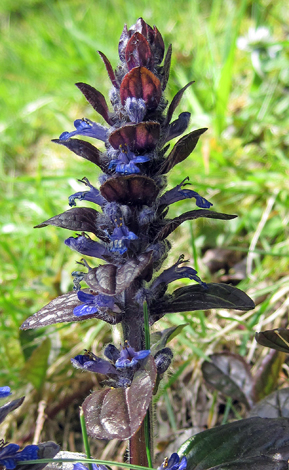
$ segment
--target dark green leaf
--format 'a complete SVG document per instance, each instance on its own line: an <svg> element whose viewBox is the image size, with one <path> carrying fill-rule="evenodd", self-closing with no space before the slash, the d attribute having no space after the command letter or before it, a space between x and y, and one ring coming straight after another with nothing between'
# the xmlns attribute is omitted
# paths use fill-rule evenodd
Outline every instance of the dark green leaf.
<svg viewBox="0 0 289 470"><path fill-rule="evenodd" d="M42 387L44 383L46 375L49 355L51 347L51 342L50 338L46 338L33 352L31 356L25 365L21 373L26 380L32 383L33 386L39 391Z"/></svg>
<svg viewBox="0 0 289 470"><path fill-rule="evenodd" d="M258 401L270 394L274 390L276 389L279 377L285 358L285 353L279 352L280 351L271 350L263 359L261 364L258 369L254 377L254 395L257 401Z"/></svg>
<svg viewBox="0 0 289 470"><path fill-rule="evenodd" d="M161 300L156 301L150 305L150 311L152 323L163 317L167 313L173 313L186 311L205 310L213 308L222 308L242 310L249 310L255 307L254 303L250 297L242 291L235 287L225 284L211 283L213 284L207 284L207 289L200 285L195 285L183 287L178 289L171 295L167 295Z"/></svg>
<svg viewBox="0 0 289 470"><path fill-rule="evenodd" d="M152 347L150 348L152 353L153 354L162 349L166 346L166 344L179 334L180 334L184 327L188 325L188 323L187 323L171 327L166 329L162 331L159 331L152 333L151 337L151 341Z"/></svg>
<svg viewBox="0 0 289 470"><path fill-rule="evenodd" d="M228 352L223 352L210 355L211 362L205 361L202 365L202 371L204 378L208 383L226 396L228 396L245 404L249 409L253 403L252 393L253 381L249 366L241 356Z"/></svg>
<svg viewBox="0 0 289 470"><path fill-rule="evenodd" d="M283 328L279 328L277 329L269 330L262 332L257 332L255 336L256 341L260 344L267 347L280 351L287 353L289 353L289 329Z"/></svg>
<svg viewBox="0 0 289 470"><path fill-rule="evenodd" d="M257 416L263 418L278 418L282 417L285 418L289 418L289 388L283 388L285 389L278 390L272 393L255 405L251 410L249 414L250 417Z"/></svg>
<svg viewBox="0 0 289 470"><path fill-rule="evenodd" d="M181 447L178 452L181 456L186 455L188 462L187 470L288 470L289 446L289 420L284 418L274 419L249 418L224 425L205 431L194 436L185 442Z"/></svg>

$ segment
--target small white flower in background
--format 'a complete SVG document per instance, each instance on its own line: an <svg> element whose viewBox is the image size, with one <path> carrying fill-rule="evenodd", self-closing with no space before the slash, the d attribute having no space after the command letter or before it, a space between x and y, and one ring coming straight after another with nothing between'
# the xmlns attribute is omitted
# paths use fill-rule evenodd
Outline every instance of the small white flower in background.
<svg viewBox="0 0 289 470"><path fill-rule="evenodd" d="M275 41L267 27L262 26L257 28L250 27L246 36L239 37L237 40L237 47L241 50L243 50L251 53L252 64L255 70L259 75L263 77L264 75L262 64L265 60L271 59L271 60L276 58L277 54L282 48L279 44L270 45Z"/></svg>

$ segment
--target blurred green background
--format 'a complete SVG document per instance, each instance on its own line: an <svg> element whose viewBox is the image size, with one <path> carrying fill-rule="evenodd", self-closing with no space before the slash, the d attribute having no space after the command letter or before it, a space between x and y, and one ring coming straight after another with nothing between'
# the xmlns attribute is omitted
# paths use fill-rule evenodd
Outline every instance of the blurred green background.
<svg viewBox="0 0 289 470"><path fill-rule="evenodd" d="M115 68L118 62L117 44L125 22L129 27L141 16L151 25L156 24L163 36L166 47L173 43L173 56L167 95L168 101L191 79L196 83L187 90L176 112L191 111L190 129L208 127L193 154L169 175L169 189L190 176L192 188L214 203L213 210L238 214L238 218L228 222L207 220L184 224L171 237L173 248L167 266L176 260L181 252L190 258L204 280L225 280L224 276L252 295L257 304L255 311L244 316L223 312L171 315L161 322L164 327L184 321L190 323L175 343L176 362L172 374L176 381L188 359L197 367L205 355L224 346L240 353L253 363L257 360L253 339L256 328L287 325L289 280L288 212L289 80L289 9L285 0L236 1L230 0L171 1L81 0L2 0L0 7L1 42L0 47L0 168L1 176L0 236L1 331L0 352L1 364L0 385L10 385L17 395L27 392L33 412L17 426L8 423L18 440L31 441L31 424L37 414L37 404L41 398L47 400L51 418L63 411L63 407L55 410L56 402L84 398L79 387L92 388L94 379L84 385L86 376L70 369L70 358L85 347L99 353L112 334L107 324L90 322L53 327L32 332L20 332L19 327L24 320L56 296L72 289L71 274L79 257L64 246L63 241L71 232L51 227L34 231L33 226L69 208L66 198L80 186L76 181L86 175L96 186L98 174L91 175L96 167L50 142L64 131L73 129L73 121L84 116L102 123L73 83L87 82L107 96L111 85L104 66L96 51L103 50ZM218 269L210 269L203 259L210 248L213 259L218 253L215 249L227 249L227 262L223 251ZM169 214L174 216L192 207L191 199L174 205ZM239 278L232 259L243 263ZM178 425L168 410L172 430ZM61 433L61 426L57 423L54 434ZM68 392L75 393L74 399L67 399ZM73 448L67 437L66 448Z"/></svg>

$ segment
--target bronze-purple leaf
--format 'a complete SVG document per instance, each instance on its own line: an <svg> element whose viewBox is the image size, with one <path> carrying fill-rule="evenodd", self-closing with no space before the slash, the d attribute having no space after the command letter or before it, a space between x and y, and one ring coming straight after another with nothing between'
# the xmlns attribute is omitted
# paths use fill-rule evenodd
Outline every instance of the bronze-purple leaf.
<svg viewBox="0 0 289 470"><path fill-rule="evenodd" d="M117 82L114 71L113 70L109 60L108 59L105 55L105 54L100 51L98 51L98 53L101 57L105 65L107 72L112 83L115 88L119 88L118 82Z"/></svg>
<svg viewBox="0 0 289 470"><path fill-rule="evenodd" d="M125 60L125 48L129 38L130 37L128 32L127 25L125 24L122 32L120 38L118 46L119 57L122 62L126 61Z"/></svg>
<svg viewBox="0 0 289 470"><path fill-rule="evenodd" d="M254 402L253 391L253 378L248 365L242 356L226 351L209 355L211 362L207 361L203 362L202 367L203 376L206 382L226 396L245 404L247 408L251 408Z"/></svg>
<svg viewBox="0 0 289 470"><path fill-rule="evenodd" d="M160 190L152 179L141 175L128 175L130 176L112 178L106 181L100 188L101 195L106 198L108 202L118 202L127 205L151 205L155 200Z"/></svg>
<svg viewBox="0 0 289 470"><path fill-rule="evenodd" d="M167 126L170 122L174 112L180 101L183 95L183 94L188 87L194 83L194 81L192 81L190 82L180 90L177 93L174 97L168 109L168 110L163 126Z"/></svg>
<svg viewBox="0 0 289 470"><path fill-rule="evenodd" d="M165 225L159 232L155 238L154 242L161 241L168 237L168 235L172 233L175 229L185 221L190 220L194 220L201 217L216 219L223 220L229 220L233 219L237 217L237 215L233 215L221 213L205 209L199 209L197 210L189 211L171 220L167 220Z"/></svg>
<svg viewBox="0 0 289 470"><path fill-rule="evenodd" d="M0 407L0 423L2 423L8 414L12 411L16 409L20 406L21 406L24 401L25 397L23 395L23 397L11 401L7 403Z"/></svg>
<svg viewBox="0 0 289 470"><path fill-rule="evenodd" d="M129 72L125 75L122 81L120 88L120 96L122 104L124 105L126 100L133 97L138 99L142 98L145 102L149 110L155 109L158 105L162 94L161 85L159 80L151 71L144 67L135 67Z"/></svg>
<svg viewBox="0 0 289 470"><path fill-rule="evenodd" d="M153 357L149 356L144 367L136 372L130 387L113 389L109 388L99 391L94 392L86 398L83 404L83 409L85 417L88 436L98 439L105 439L109 440L114 438L122 440L128 439L136 433L140 426L145 416L151 401L154 386L156 378L156 369Z"/></svg>
<svg viewBox="0 0 289 470"><path fill-rule="evenodd" d="M289 388L285 388L273 392L267 396L255 405L249 412L248 417L253 417L257 416L261 418L289 418Z"/></svg>
<svg viewBox="0 0 289 470"><path fill-rule="evenodd" d="M158 172L160 174L165 174L169 172L173 167L187 158L192 152L196 146L200 136L207 130L207 128L203 128L194 131L182 137L175 145L170 153L166 159L162 164Z"/></svg>
<svg viewBox="0 0 289 470"><path fill-rule="evenodd" d="M73 291L58 297L54 299L48 304L36 313L28 318L21 326L22 331L23 330L38 328L50 325L57 323L74 322L84 321L85 320L94 318L103 320L111 324L115 324L120 322L122 318L122 314L117 314L111 311L94 313L90 315L76 316L73 313L74 308L83 304L77 297L77 293ZM87 292L89 290L83 290Z"/></svg>
<svg viewBox="0 0 289 470"><path fill-rule="evenodd" d="M139 17L134 25L129 29L129 33L130 37L136 31L140 33L145 36L147 35L147 26L149 26L143 19L142 17Z"/></svg>
<svg viewBox="0 0 289 470"><path fill-rule="evenodd" d="M144 36L148 41L151 46L154 40L154 30L140 17L133 26L129 29L128 33L130 38L135 32L137 32Z"/></svg>
<svg viewBox="0 0 289 470"><path fill-rule="evenodd" d="M138 124L128 124L121 127L112 132L109 137L109 142L115 149L119 149L120 145L124 146L127 145L132 152L139 152L145 150L149 152L154 149L158 141L160 134L160 123L152 121L148 121L146 122L142 122Z"/></svg>
<svg viewBox="0 0 289 470"><path fill-rule="evenodd" d="M114 296L124 291L148 266L151 261L151 253L146 253L138 256L138 258L133 258L120 267L110 264L102 265L97 268L92 269L83 277L88 286L101 293Z"/></svg>
<svg viewBox="0 0 289 470"><path fill-rule="evenodd" d="M107 240L107 237L102 230L97 227L97 222L99 214L96 210L92 208L82 207L76 207L62 213L53 217L34 227L35 228L41 228L46 226L51 225L75 231L86 232L92 232L97 236L105 241Z"/></svg>
<svg viewBox="0 0 289 470"><path fill-rule="evenodd" d="M169 78L171 61L172 51L172 44L170 44L167 51L165 58L164 63L162 70L162 90L165 90Z"/></svg>
<svg viewBox="0 0 289 470"><path fill-rule="evenodd" d="M90 143L79 139L70 139L66 140L54 139L51 141L64 146L73 152L77 155L93 163L99 167L102 171L107 172L108 167L108 163L105 158L105 155Z"/></svg>
<svg viewBox="0 0 289 470"><path fill-rule="evenodd" d="M263 346L287 353L289 353L289 329L283 328L277 328L279 329L268 330L261 332L257 332L255 336L256 341Z"/></svg>
<svg viewBox="0 0 289 470"><path fill-rule="evenodd" d="M102 94L102 93L97 90L93 87L87 84L79 82L80 83L76 83L76 85L80 90L91 105L105 120L108 124L112 125L112 122L109 116L109 112L107 104L105 98Z"/></svg>
<svg viewBox="0 0 289 470"><path fill-rule="evenodd" d="M125 52L125 59L129 70L135 67L142 66L146 67L152 71L153 65L153 57L151 49L149 44L146 38L139 32L135 32L129 40L126 47Z"/></svg>
<svg viewBox="0 0 289 470"><path fill-rule="evenodd" d="M156 299L150 306L151 323L153 323L161 318L167 313L187 312L199 310L205 310L215 308L221 308L241 310L249 310L255 307L254 303L250 297L247 294L235 287L225 284L209 283L206 290L201 284L193 285L180 288L174 291L172 295L167 295L161 299Z"/></svg>
<svg viewBox="0 0 289 470"><path fill-rule="evenodd" d="M156 26L155 25L153 29L154 37L152 42L149 41L151 45L151 50L152 48L154 59L156 64L160 64L162 62L164 54L164 44L162 36L158 30Z"/></svg>
<svg viewBox="0 0 289 470"><path fill-rule="evenodd" d="M117 266L110 264L106 264L100 266L96 268L91 269L88 273L84 275L84 279L88 286L94 290L100 293L108 295L114 295L116 288L116 276Z"/></svg>

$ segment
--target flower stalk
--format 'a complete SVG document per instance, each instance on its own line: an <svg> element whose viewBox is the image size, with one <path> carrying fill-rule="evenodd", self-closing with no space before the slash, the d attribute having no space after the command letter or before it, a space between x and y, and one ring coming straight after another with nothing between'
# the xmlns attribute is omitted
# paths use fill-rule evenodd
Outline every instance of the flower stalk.
<svg viewBox="0 0 289 470"><path fill-rule="evenodd" d="M104 350L105 360L87 351L71 360L76 368L105 375L104 387L91 393L83 402L83 410L88 436L98 439L129 439L129 464L153 466L152 398L172 360L173 352L167 345L173 334L161 330L157 339L150 335L150 327L165 315L178 312L190 312L212 308L230 308L245 310L253 308L254 304L248 296L237 288L224 284L208 284L202 281L194 268L184 265L187 261L182 253L172 266L159 273L171 247L168 237L183 222L200 218L230 220L237 216L211 211L212 203L190 188L188 175L174 188L166 190L168 173L192 153L205 129L196 129L183 136L170 148L168 142L184 133L189 125L190 113L182 113L172 122L174 113L185 91L193 82L189 83L178 92L169 105L164 93L169 77L172 47L165 48L163 38L156 27L151 27L140 17L129 30L125 24L118 46L120 62L115 71L104 53L99 52L112 84L109 107L103 94L90 85L83 83L76 84L86 99L107 124L103 125L86 118L79 118L74 121L75 130L63 132L55 142L90 162L102 172L96 183L85 178L80 181L87 187L69 197L70 209L39 224L37 229L51 225L71 230L74 234L64 242L69 248L90 259L82 258L79 264L84 270L72 272L74 290L55 299L23 323L22 329L35 328L62 322L82 321L88 319L102 320L112 325L121 323L124 343L121 350L110 344ZM185 199L189 199L198 207L174 218L168 216L170 205ZM160 468L185 469L187 461L174 454ZM192 284L167 294L168 284L183 277L192 280ZM79 136L98 139L106 149L101 150ZM94 202L95 208L82 206L85 201Z"/></svg>

